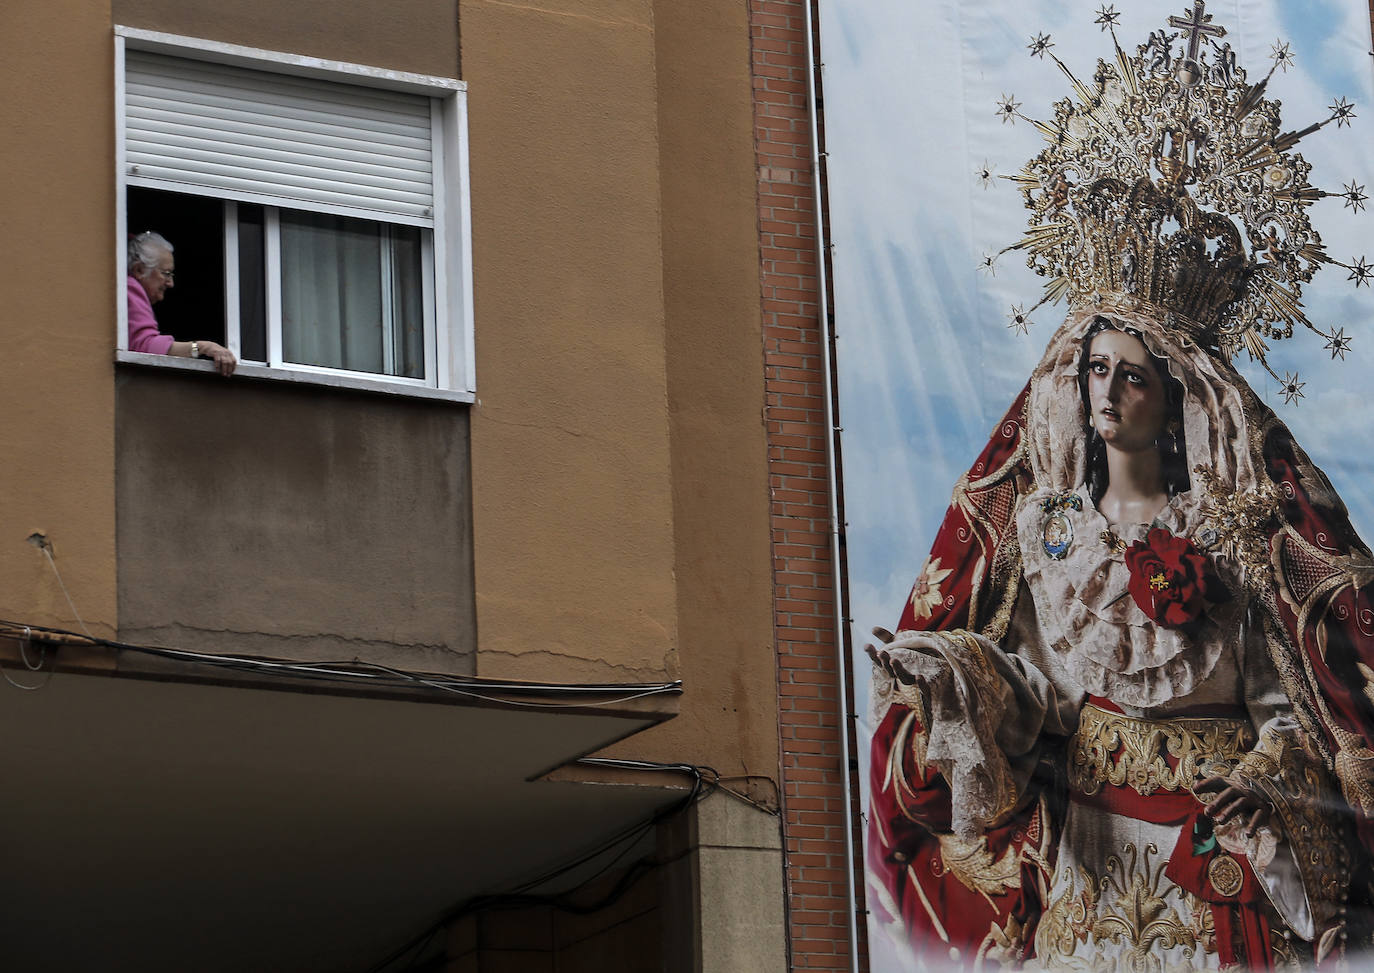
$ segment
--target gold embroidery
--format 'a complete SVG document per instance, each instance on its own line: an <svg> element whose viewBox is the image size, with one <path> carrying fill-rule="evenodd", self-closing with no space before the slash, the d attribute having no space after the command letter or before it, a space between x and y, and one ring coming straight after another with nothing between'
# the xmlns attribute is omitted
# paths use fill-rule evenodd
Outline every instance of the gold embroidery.
<svg viewBox="0 0 1374 973"><path fill-rule="evenodd" d="M1240 866L1234 858L1227 854L1222 853L1215 856L1208 867L1208 878L1216 892L1224 896L1235 896L1241 889L1244 877Z"/></svg>
<svg viewBox="0 0 1374 973"><path fill-rule="evenodd" d="M1001 969L1019 969L1025 954L1025 928L1015 915L1009 915L1005 927L998 927L995 921L991 923L989 932L978 948L975 969L987 970L991 961Z"/></svg>
<svg viewBox="0 0 1374 973"><path fill-rule="evenodd" d="M1021 887L1020 856L1013 847L1008 846L1000 857L995 858L988 848L986 837L981 836L975 841L963 840L951 834L939 834L940 859L944 871L954 875L965 887L982 895L995 907L991 896L1004 894L1007 890ZM942 869L937 868L935 873L940 874Z"/></svg>
<svg viewBox="0 0 1374 973"><path fill-rule="evenodd" d="M1277 510L1279 501L1277 492L1271 483L1260 482L1251 490L1237 490L1227 485L1208 467L1197 465L1193 471L1204 491L1202 505L1205 520L1199 538L1205 548L1224 553L1241 565L1245 579L1254 587L1260 587L1270 579L1267 525Z"/></svg>
<svg viewBox="0 0 1374 973"><path fill-rule="evenodd" d="M1081 866L1072 874L1062 894L1045 910L1035 936L1035 956L1047 968L1058 969L1067 957L1074 957L1076 968L1144 973L1194 969L1193 957L1204 947L1210 930L1204 931L1210 908L1163 878L1168 859L1150 862L1159 849L1152 843L1145 846L1143 857L1133 843L1126 844L1124 857L1114 855L1107 858L1105 874L1099 878ZM1166 951L1182 947L1183 957L1167 956ZM1125 952L1119 956L1109 956L1110 945ZM1088 945L1091 951L1086 956L1078 944Z"/></svg>
<svg viewBox="0 0 1374 973"><path fill-rule="evenodd" d="M1018 538L1015 530L1010 530L997 546L991 572L990 595L996 594L996 598L992 603L996 608L980 632L991 641L1000 642L1007 632L1022 580L1022 564ZM999 590L991 590L996 586Z"/></svg>
<svg viewBox="0 0 1374 973"><path fill-rule="evenodd" d="M907 779L904 769L904 756L909 745L913 755L917 772L924 773L926 748L928 736L917 720L917 711L907 713L893 738L883 782L883 791L891 791L899 809L907 819L922 824L922 818L911 810L909 803L917 798L918 792Z"/></svg>
<svg viewBox="0 0 1374 973"><path fill-rule="evenodd" d="M1339 903L1347 901L1350 884L1348 846L1340 815L1331 815L1331 808L1339 804L1326 769L1306 745L1311 740L1299 730L1281 731L1267 724L1257 751L1269 756L1277 765L1276 773L1252 778L1274 805L1295 856L1312 909L1318 934L1344 924ZM1344 747L1338 753L1338 760L1349 752Z"/></svg>
<svg viewBox="0 0 1374 973"><path fill-rule="evenodd" d="M949 568L941 568L941 558L928 558L914 584L910 599L915 619L928 619L942 603L944 596L940 586L954 571Z"/></svg>
<svg viewBox="0 0 1374 973"><path fill-rule="evenodd" d="M1131 787L1144 797L1159 790L1172 791L1190 788L1199 772L1212 762L1234 763L1254 743L1254 730L1247 721L1209 718L1181 718L1169 720L1150 720L1128 717L1088 704L1083 708L1077 730L1069 744L1069 784L1088 796L1097 793L1104 783Z"/></svg>
<svg viewBox="0 0 1374 973"><path fill-rule="evenodd" d="M1068 873L1068 884L1064 891L1043 913L1035 936L1035 954L1043 961L1074 954L1077 944L1087 942L1096 921L1100 897L1099 885L1085 868L1079 867L1076 871Z"/></svg>

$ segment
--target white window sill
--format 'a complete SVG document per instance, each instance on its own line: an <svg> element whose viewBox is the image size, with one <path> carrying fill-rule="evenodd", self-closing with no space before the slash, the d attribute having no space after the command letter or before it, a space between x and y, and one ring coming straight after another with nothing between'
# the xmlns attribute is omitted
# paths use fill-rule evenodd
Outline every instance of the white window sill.
<svg viewBox="0 0 1374 973"><path fill-rule="evenodd" d="M473 404L475 396L468 391L438 389L410 384L393 383L380 378L294 370L240 362L231 380L243 378L269 380L378 393L392 396ZM125 364L215 374L212 361L121 350L116 350L116 361Z"/></svg>

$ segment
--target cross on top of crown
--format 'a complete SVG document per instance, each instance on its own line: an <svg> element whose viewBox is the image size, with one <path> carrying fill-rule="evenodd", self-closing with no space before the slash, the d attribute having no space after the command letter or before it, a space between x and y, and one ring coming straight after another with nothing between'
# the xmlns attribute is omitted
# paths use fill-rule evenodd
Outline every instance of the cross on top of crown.
<svg viewBox="0 0 1374 973"><path fill-rule="evenodd" d="M1211 25L1212 15L1205 13L1205 0L1196 0L1193 6L1186 10L1184 17L1172 16L1168 20L1169 26L1188 31L1187 59L1196 60L1203 34L1218 37L1226 36L1226 29L1219 25Z"/></svg>

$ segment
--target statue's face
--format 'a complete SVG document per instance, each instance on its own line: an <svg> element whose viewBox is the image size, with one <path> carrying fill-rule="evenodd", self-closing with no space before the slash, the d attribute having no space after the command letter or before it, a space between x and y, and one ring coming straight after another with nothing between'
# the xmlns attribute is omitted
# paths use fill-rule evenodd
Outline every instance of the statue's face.
<svg viewBox="0 0 1374 973"><path fill-rule="evenodd" d="M1149 352L1139 338L1120 330L1103 330L1094 337L1089 349L1087 392L1095 428L1108 447L1125 452L1153 449L1164 430L1167 416L1167 399L1162 379L1155 369Z"/></svg>

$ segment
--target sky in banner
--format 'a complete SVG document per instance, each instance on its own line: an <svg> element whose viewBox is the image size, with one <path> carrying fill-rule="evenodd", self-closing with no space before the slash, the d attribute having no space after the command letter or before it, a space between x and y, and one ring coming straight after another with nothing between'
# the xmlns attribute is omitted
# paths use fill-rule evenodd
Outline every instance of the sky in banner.
<svg viewBox="0 0 1374 973"><path fill-rule="evenodd" d="M1027 47L1035 34L1049 34L1055 54L1078 76L1090 78L1098 59L1112 56L1111 38L1095 23L1100 3L1035 0L820 0L820 22L848 563L858 715L866 725L868 664L861 651L873 625L893 627L930 546L956 480L968 467L1025 381L1066 310L1062 303L1037 309L1025 336L1009 327L1012 306L1031 307L1040 299L1044 281L1029 271L1020 252L1002 256L990 274L979 270L980 258L1020 239L1028 216L1017 188L999 176L1016 173L1044 144L1040 133L1023 121L1006 125L997 114L998 101L1011 96L1032 119L1050 117L1052 102L1069 95L1069 82L1049 58L1034 58ZM1276 44L1290 43L1295 63L1274 75L1266 96L1281 100L1285 130L1325 119L1338 96L1356 102L1356 117L1348 129L1331 125L1303 141L1298 151L1313 164L1312 184L1337 193L1352 181L1374 197L1374 91L1368 8L1362 0L1232 0L1207 4L1252 82L1268 71ZM1242 356L1237 366L1333 482L1363 539L1374 540L1374 433L1369 375L1374 374L1374 291L1353 287L1344 268L1329 266L1303 292L1309 317L1325 329L1343 328L1354 340L1344 361L1333 361L1324 340L1308 332L1272 345L1268 363L1280 375L1297 372L1304 397L1289 405L1272 377ZM1374 253L1374 213L1351 211L1340 197L1317 201L1310 214L1330 255L1344 262ZM1117 36L1128 53L1190 3L1121 2ZM862 740L860 757L866 786L866 746Z"/></svg>

